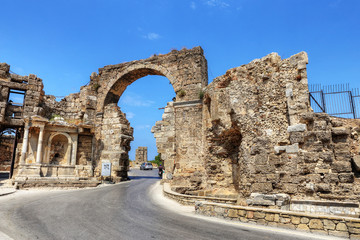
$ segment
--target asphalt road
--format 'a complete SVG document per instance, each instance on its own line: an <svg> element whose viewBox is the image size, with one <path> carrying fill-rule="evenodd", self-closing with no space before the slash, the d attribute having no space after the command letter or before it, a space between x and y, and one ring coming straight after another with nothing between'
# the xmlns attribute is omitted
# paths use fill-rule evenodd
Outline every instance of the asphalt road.
<svg viewBox="0 0 360 240"><path fill-rule="evenodd" d="M164 203L169 208L179 208L178 204L158 196L156 202L160 200L161 204L154 202L154 198L150 196L152 186L158 181L157 170L149 171L132 170L132 175L138 176L129 181L124 183L91 189L59 191L19 191L13 195L0 198L0 240L6 235L13 239L78 239L96 240L107 239L135 239L139 240L146 239L200 239L298 239L311 239L308 234L303 236L284 231L270 230L264 227L231 223L227 223L213 218L211 222L202 217L194 217L180 214L163 207Z"/></svg>

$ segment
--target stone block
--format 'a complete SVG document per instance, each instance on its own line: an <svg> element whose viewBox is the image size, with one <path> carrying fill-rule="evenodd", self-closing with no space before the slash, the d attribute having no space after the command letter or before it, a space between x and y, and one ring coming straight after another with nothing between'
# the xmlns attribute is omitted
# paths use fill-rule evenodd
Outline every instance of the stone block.
<svg viewBox="0 0 360 240"><path fill-rule="evenodd" d="M253 219L254 217L254 212L252 211L247 211L246 217L249 219Z"/></svg>
<svg viewBox="0 0 360 240"><path fill-rule="evenodd" d="M235 209L229 209L228 212L227 216L231 218L237 218L238 216L237 210Z"/></svg>
<svg viewBox="0 0 360 240"><path fill-rule="evenodd" d="M332 134L337 136L340 135L349 135L350 133L350 129L345 127L333 127L332 130Z"/></svg>
<svg viewBox="0 0 360 240"><path fill-rule="evenodd" d="M290 223L291 222L291 218L289 217L282 217L281 215L280 220L280 222L283 223Z"/></svg>
<svg viewBox="0 0 360 240"><path fill-rule="evenodd" d="M259 224L263 225L267 225L267 222L263 219L258 219L256 223Z"/></svg>
<svg viewBox="0 0 360 240"><path fill-rule="evenodd" d="M351 227L360 228L360 222L348 222L345 224L349 227Z"/></svg>
<svg viewBox="0 0 360 240"><path fill-rule="evenodd" d="M299 217L292 216L291 219L291 221L292 223L298 225L296 224L300 224L300 222L301 218Z"/></svg>
<svg viewBox="0 0 360 240"><path fill-rule="evenodd" d="M268 222L273 222L274 220L274 214L268 213L266 213L265 220L270 221Z"/></svg>
<svg viewBox="0 0 360 240"><path fill-rule="evenodd" d="M352 170L351 166L351 162L349 161L334 161L331 166L332 170L335 172L341 173L344 172L351 172Z"/></svg>
<svg viewBox="0 0 360 240"><path fill-rule="evenodd" d="M314 121L314 129L317 130L326 130L327 126L327 122L322 120L318 121Z"/></svg>
<svg viewBox="0 0 360 240"><path fill-rule="evenodd" d="M342 151L335 150L335 157L337 161L344 161L351 162L351 154L349 150L345 150L347 149L351 149L349 148L344 148L344 150Z"/></svg>
<svg viewBox="0 0 360 240"><path fill-rule="evenodd" d="M329 184L323 183L318 183L320 184L316 184L315 187L315 191L318 192L331 192L331 186Z"/></svg>
<svg viewBox="0 0 360 240"><path fill-rule="evenodd" d="M306 225L308 224L299 224L296 229L297 230L305 231L309 231L310 230L308 226Z"/></svg>
<svg viewBox="0 0 360 240"><path fill-rule="evenodd" d="M284 186L283 188L286 193L296 193L298 189L297 190L298 186L297 184L293 184L287 183L282 185Z"/></svg>
<svg viewBox="0 0 360 240"><path fill-rule="evenodd" d="M269 192L273 190L272 184L268 182L264 182L266 183L255 183L251 185L251 192Z"/></svg>
<svg viewBox="0 0 360 240"><path fill-rule="evenodd" d="M286 151L286 146L274 146L274 150L276 154L278 154L282 153Z"/></svg>
<svg viewBox="0 0 360 240"><path fill-rule="evenodd" d="M322 221L319 219L311 219L309 223L309 225L308 223L310 229L323 229L324 226L323 225Z"/></svg>
<svg viewBox="0 0 360 240"><path fill-rule="evenodd" d="M238 210L238 215L243 217L246 216L246 211L244 210Z"/></svg>
<svg viewBox="0 0 360 240"><path fill-rule="evenodd" d="M360 234L351 234L350 237L351 240L360 240Z"/></svg>
<svg viewBox="0 0 360 240"><path fill-rule="evenodd" d="M298 153L299 151L299 145L298 143L294 143L294 144L286 146L286 153Z"/></svg>
<svg viewBox="0 0 360 240"><path fill-rule="evenodd" d="M307 130L306 124L296 124L298 125L293 125L288 127L287 131L290 133L295 132L303 132Z"/></svg>
<svg viewBox="0 0 360 240"><path fill-rule="evenodd" d="M360 229L355 227L348 227L348 231L352 234L360 234Z"/></svg>
<svg viewBox="0 0 360 240"><path fill-rule="evenodd" d="M298 143L303 143L304 141L304 137L302 133L300 132L294 132L290 133L290 142L291 144Z"/></svg>
<svg viewBox="0 0 360 240"><path fill-rule="evenodd" d="M304 217L302 217L300 221L302 224L306 224L309 223L310 220L308 218Z"/></svg>
<svg viewBox="0 0 360 240"><path fill-rule="evenodd" d="M336 230L339 231L347 232L348 230L348 229L345 223L341 222L339 222L336 226Z"/></svg>
<svg viewBox="0 0 360 240"><path fill-rule="evenodd" d="M324 222L324 229L331 230L335 230L336 225L335 224L332 220L324 219L323 224Z"/></svg>
<svg viewBox="0 0 360 240"><path fill-rule="evenodd" d="M330 142L332 136L330 131L319 131L315 132L315 134L318 140L322 142Z"/></svg>
<svg viewBox="0 0 360 240"><path fill-rule="evenodd" d="M354 173L341 173L338 175L339 181L339 182L344 183L353 183L354 181Z"/></svg>
<svg viewBox="0 0 360 240"><path fill-rule="evenodd" d="M254 212L254 218L257 219L261 219L265 218L265 216L266 214L262 212Z"/></svg>
<svg viewBox="0 0 360 240"><path fill-rule="evenodd" d="M339 237L349 238L349 234L348 232L334 231L328 231L329 235Z"/></svg>
<svg viewBox="0 0 360 240"><path fill-rule="evenodd" d="M319 153L319 158L323 160L323 161L328 163L333 161L333 159L334 157L332 152L323 152Z"/></svg>

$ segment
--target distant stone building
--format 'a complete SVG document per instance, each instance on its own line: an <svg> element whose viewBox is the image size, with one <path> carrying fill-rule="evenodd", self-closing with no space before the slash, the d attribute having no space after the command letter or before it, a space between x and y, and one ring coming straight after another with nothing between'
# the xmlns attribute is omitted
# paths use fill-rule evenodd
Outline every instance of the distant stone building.
<svg viewBox="0 0 360 240"><path fill-rule="evenodd" d="M135 159L135 163L136 165L141 164L148 161L147 154L147 147L138 147L136 150Z"/></svg>

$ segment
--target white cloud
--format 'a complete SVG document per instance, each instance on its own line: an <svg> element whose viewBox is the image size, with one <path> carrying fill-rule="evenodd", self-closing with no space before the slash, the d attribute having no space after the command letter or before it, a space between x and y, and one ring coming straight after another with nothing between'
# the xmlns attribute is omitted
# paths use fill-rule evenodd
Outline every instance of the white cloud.
<svg viewBox="0 0 360 240"><path fill-rule="evenodd" d="M133 94L131 95L127 95L121 98L120 99L120 104L124 104L129 106L140 107L148 107L154 104L155 102L150 100L146 100L142 99L142 97L138 95Z"/></svg>
<svg viewBox="0 0 360 240"><path fill-rule="evenodd" d="M127 112L126 115L126 117L128 120L134 118L135 114L132 112Z"/></svg>
<svg viewBox="0 0 360 240"><path fill-rule="evenodd" d="M151 126L149 125L138 125L134 127L135 129L140 130L146 129L150 129Z"/></svg>
<svg viewBox="0 0 360 240"><path fill-rule="evenodd" d="M196 9L196 3L195 2L191 2L190 4L190 8L194 10Z"/></svg>
<svg viewBox="0 0 360 240"><path fill-rule="evenodd" d="M230 6L229 4L222 0L206 0L205 3L207 5L211 7L218 7L225 8Z"/></svg>
<svg viewBox="0 0 360 240"><path fill-rule="evenodd" d="M161 36L159 34L151 32L152 33L149 33L143 36L145 38L149 40L156 40L160 38Z"/></svg>

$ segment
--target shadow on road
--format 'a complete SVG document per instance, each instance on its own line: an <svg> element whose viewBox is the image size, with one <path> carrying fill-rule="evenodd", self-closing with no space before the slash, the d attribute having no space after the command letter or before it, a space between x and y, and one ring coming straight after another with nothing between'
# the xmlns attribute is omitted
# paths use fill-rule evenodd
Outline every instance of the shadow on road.
<svg viewBox="0 0 360 240"><path fill-rule="evenodd" d="M159 179L160 181L160 177L156 176L130 176L128 177L132 180L137 179Z"/></svg>

